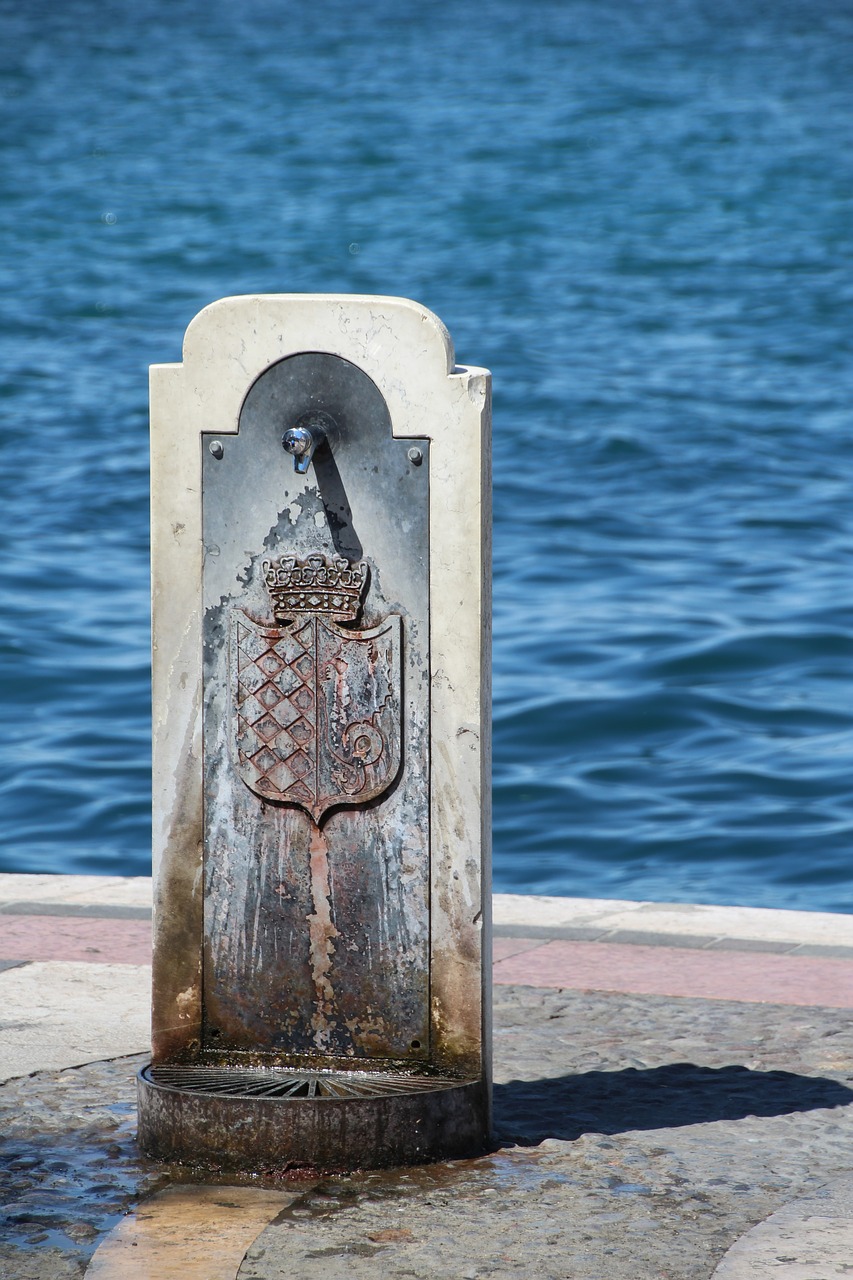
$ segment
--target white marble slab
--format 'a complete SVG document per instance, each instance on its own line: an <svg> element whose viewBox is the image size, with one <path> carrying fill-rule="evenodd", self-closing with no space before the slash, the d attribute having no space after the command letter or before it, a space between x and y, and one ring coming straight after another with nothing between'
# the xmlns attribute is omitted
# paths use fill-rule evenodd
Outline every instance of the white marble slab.
<svg viewBox="0 0 853 1280"><path fill-rule="evenodd" d="M494 921L496 925L549 928L593 928L608 931L686 936L711 939L720 938L801 945L853 946L853 915L706 904L658 903L520 895L494 895Z"/></svg>
<svg viewBox="0 0 853 1280"><path fill-rule="evenodd" d="M150 966L51 961L29 963L0 972L0 1082L40 1071L58 1070L100 1060L145 1052L150 1044Z"/></svg>
<svg viewBox="0 0 853 1280"><path fill-rule="evenodd" d="M56 905L105 906L151 908L152 884L150 876L127 877L84 875L48 875L0 873L0 904L23 902Z"/></svg>

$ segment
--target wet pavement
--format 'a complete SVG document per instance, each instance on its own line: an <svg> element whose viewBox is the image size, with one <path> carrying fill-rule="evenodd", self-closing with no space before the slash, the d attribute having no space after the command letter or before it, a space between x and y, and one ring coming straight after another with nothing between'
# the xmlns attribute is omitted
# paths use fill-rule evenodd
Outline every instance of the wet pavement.
<svg viewBox="0 0 853 1280"><path fill-rule="evenodd" d="M139 1199L161 1188L169 1175L141 1157L136 1146L134 1066L144 1060L141 1056L9 1080L0 1087L0 1272L5 1280L80 1277L97 1243Z"/></svg>
<svg viewBox="0 0 853 1280"><path fill-rule="evenodd" d="M850 1170L853 1159L853 1034L832 1011L775 1006L503 987L497 990L495 1111L498 1150L482 1159L304 1183L293 1202L256 1236L236 1274L243 1280L276 1280L280 1277L493 1276L706 1280L740 1235L791 1200ZM143 1056L9 1081L0 1090L2 1182L0 1273L8 1279L81 1277L98 1241L139 1201L173 1182L193 1181L188 1171L170 1171L140 1157L134 1143L134 1073Z"/></svg>
<svg viewBox="0 0 853 1280"><path fill-rule="evenodd" d="M808 1003L809 968L797 988L799 1003L573 989L569 970L562 986L499 982L495 989L495 1151L481 1158L426 1167L263 1186L246 1179L239 1189L188 1169L167 1169L141 1157L135 1145L135 1072L146 1058L141 1054L10 1079L0 1086L0 1275L6 1280L70 1278L145 1280L247 1280L399 1278L536 1277L575 1280L726 1280L821 1280L853 1273L853 1029L841 1009ZM853 967L835 937L839 1000L848 998ZM659 945L659 954L681 982L677 948ZM603 950L599 983L616 982ZM523 956L504 938L503 955ZM763 956L753 956L760 982Z"/></svg>

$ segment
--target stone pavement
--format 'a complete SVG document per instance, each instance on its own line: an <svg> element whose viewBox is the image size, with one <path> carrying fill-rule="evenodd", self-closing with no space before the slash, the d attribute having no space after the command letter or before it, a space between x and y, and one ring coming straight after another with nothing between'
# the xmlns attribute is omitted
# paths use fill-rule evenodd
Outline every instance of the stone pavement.
<svg viewBox="0 0 853 1280"><path fill-rule="evenodd" d="M853 1007L853 918L813 913L509 896L495 898L495 1150L486 1157L425 1167L273 1185L223 1183L145 1160L135 1147L135 1071L146 1058L150 881L112 878L0 876L0 1140L0 1275L5 1280L112 1280L260 1280L410 1277L538 1277L571 1280L820 1280L853 1274L853 1027L843 1011Z"/></svg>

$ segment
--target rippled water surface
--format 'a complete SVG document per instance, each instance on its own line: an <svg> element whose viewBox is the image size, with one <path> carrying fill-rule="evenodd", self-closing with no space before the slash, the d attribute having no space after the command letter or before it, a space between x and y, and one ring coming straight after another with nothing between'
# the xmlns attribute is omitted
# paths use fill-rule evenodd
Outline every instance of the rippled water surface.
<svg viewBox="0 0 853 1280"><path fill-rule="evenodd" d="M853 910L852 580L853 6L848 0L621 0L411 4L388 0L298 6L262 0L0 1L1 403L0 807L4 870L147 873L149 866L146 364L179 359L182 330L200 307L222 295L259 291L346 291L411 295L440 313L454 335L459 361L491 366L495 379L495 884L507 890Z"/></svg>

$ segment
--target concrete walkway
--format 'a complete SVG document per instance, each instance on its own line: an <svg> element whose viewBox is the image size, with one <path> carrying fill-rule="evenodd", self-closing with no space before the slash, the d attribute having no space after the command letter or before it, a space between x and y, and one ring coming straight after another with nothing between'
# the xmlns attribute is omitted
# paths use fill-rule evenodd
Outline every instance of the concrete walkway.
<svg viewBox="0 0 853 1280"><path fill-rule="evenodd" d="M853 918L829 914L498 895L495 900L496 1152L482 1160L278 1187L181 1185L179 1175L142 1159L133 1147L133 1076L148 1045L150 880L92 877L0 876L0 1111L5 1117L0 1153L0 1274L7 1280L91 1277L276 1280L286 1277L525 1276L619 1280L818 1280L853 1274L853 1038L843 1011L853 1007Z"/></svg>
<svg viewBox="0 0 853 1280"><path fill-rule="evenodd" d="M144 1052L149 1043L151 902L151 881L147 878L12 875L1 874L0 883L0 1081L42 1070L55 1070L109 1057Z"/></svg>

